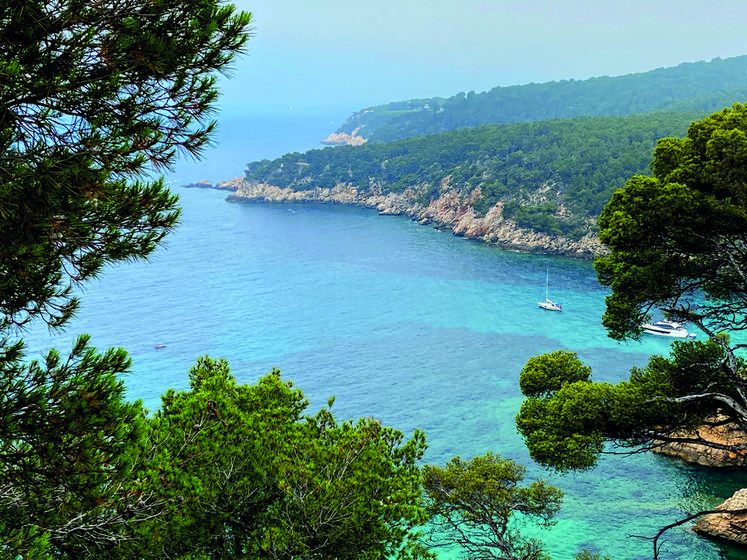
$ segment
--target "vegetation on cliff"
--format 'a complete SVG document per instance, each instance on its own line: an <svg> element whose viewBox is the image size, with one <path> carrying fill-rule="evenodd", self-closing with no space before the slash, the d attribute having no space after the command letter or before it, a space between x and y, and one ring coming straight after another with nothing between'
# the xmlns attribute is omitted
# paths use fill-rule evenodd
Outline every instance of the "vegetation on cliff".
<svg viewBox="0 0 747 560"><path fill-rule="evenodd" d="M588 232L611 195L632 175L647 173L652 151L661 137L681 136L693 120L705 116L700 113L659 113L623 117L587 117L541 122L483 126L385 143L338 147L287 154L278 159L248 163L245 180L301 191L333 187L338 184L348 184L363 192L382 194L390 192L400 193L414 186L429 186L423 204L439 196L439 188L445 181L463 197L474 199L474 209L479 217L501 202L504 217L514 219L521 228L577 239Z"/></svg>
<svg viewBox="0 0 747 560"><path fill-rule="evenodd" d="M614 77L603 76L580 81L572 80L495 88L483 93L460 93L452 97L409 100L371 107L354 114L336 131L373 142L382 142L486 124L541 121L584 116L617 116L642 113L696 111L711 112L747 98L747 55L707 62L684 63L676 67L655 69L648 72Z"/></svg>
<svg viewBox="0 0 747 560"><path fill-rule="evenodd" d="M661 138L683 136L690 123L716 110L747 98L747 56L681 65L638 74L495 88L485 93L395 102L357 112L332 137L337 139L355 137L361 145L289 154L277 159L248 163L244 179L250 183L309 192L343 185L357 189L358 194L405 193L400 197L409 207L404 213L414 216L449 189L460 199L458 213L473 211L476 218L485 217L492 209L490 228L508 232L507 223L515 224L523 239L517 246L514 232L487 242L558 253L558 245L568 246L568 254L578 255L577 242L595 240L597 218L614 192L632 175L650 175L649 162L654 147ZM452 223L440 223L445 227L462 227ZM484 223L474 229L485 230Z"/></svg>

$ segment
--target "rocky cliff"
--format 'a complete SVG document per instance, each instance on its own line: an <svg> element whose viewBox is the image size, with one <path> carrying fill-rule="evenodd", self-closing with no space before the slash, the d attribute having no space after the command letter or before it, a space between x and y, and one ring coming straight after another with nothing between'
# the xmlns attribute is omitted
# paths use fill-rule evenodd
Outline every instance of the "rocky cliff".
<svg viewBox="0 0 747 560"><path fill-rule="evenodd" d="M384 193L375 188L363 194L350 185L340 184L332 188L314 188L306 190L296 190L238 179L220 183L214 187L235 191L226 199L235 202L265 201L274 202L315 202L357 205L376 209L381 214L406 216L422 224L453 231L456 235L482 241L489 245L511 250L570 256L588 260L600 254L603 248L595 235L589 234L576 241L557 236L553 236L519 228L513 220L503 218L502 203L492 207L484 217L478 217L472 205L479 195L478 189L466 196L461 195L445 181L439 186L435 197L427 186L409 188L404 193Z"/></svg>
<svg viewBox="0 0 747 560"><path fill-rule="evenodd" d="M351 134L343 132L336 132L331 134L322 141L322 144L327 145L352 145L357 146L366 143L367 139L357 135L357 129Z"/></svg>

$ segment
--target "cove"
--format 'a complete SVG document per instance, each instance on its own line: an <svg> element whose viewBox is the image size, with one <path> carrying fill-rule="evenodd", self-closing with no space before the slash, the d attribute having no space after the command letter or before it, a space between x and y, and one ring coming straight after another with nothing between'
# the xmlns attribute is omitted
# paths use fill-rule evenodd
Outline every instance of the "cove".
<svg viewBox="0 0 747 560"><path fill-rule="evenodd" d="M670 342L651 337L640 343L621 344L607 338L601 323L606 290L598 285L590 262L501 251L394 216L379 216L375 211L343 206L226 203L226 192L177 188L184 210L182 223L147 263L130 263L113 267L82 291L82 312L61 335L51 336L40 326L26 335L28 357L37 359L47 347L69 350L74 335L88 332L97 348L124 346L133 357L133 370L126 380L129 395L154 410L166 388L187 388L187 372L198 356L226 357L238 382L252 383L275 366L311 399L311 413L336 394L333 411L338 419L372 416L409 434L416 428L424 429L429 440L426 462L441 464L456 454L468 458L491 450L527 466L527 479L542 477L567 493L556 527L526 532L544 541L554 560L569 559L585 548L617 560L651 558L650 538L661 527L697 510L717 504L747 483L744 474L701 469L649 454L604 457L596 470L559 477L532 464L513 423L522 400L517 375L530 356L560 349L573 351L593 369L593 379L614 382L627 378L630 367L644 365L653 353L667 353ZM739 552L695 535L686 526L670 531L664 539L661 558L699 560L745 557ZM564 303L562 314L538 310L548 269L553 299Z"/></svg>

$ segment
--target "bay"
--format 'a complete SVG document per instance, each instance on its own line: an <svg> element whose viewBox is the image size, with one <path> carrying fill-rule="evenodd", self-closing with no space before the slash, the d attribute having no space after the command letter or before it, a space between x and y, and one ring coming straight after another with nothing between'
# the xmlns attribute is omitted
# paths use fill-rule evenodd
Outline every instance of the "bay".
<svg viewBox="0 0 747 560"><path fill-rule="evenodd" d="M456 454L468 459L491 450L527 466L527 480L542 477L567 492L557 525L548 530L527 529L527 533L543 540L553 559L569 559L585 548L617 560L651 558L652 550L648 539L660 528L705 505L714 505L747 483L743 474L694 468L656 455L605 456L594 471L558 476L533 464L513 423L522 401L517 376L530 356L561 349L574 351L592 368L594 380L615 382L627 377L630 367L644 365L651 354L668 352L668 341L651 337L640 343L621 344L608 339L600 323L606 292L597 282L590 262L501 251L396 217L382 216L371 210L341 206L226 203L224 191L178 189L184 210L182 223L147 263L130 263L112 267L82 291L83 309L63 334L50 337L44 329L35 328L26 336L29 357L40 357L51 345L67 351L74 336L87 331L98 348L122 346L133 356L132 373L127 377L128 395L155 411L166 388L187 389L187 372L198 356L226 357L239 382L252 383L275 366L311 399L311 413L336 394L333 410L338 419L372 416L409 434L416 428L425 430L429 445L424 461L441 465ZM741 557L739 552L694 535L687 524L665 535L660 558L703 560ZM551 296L565 305L562 314L537 309L549 270ZM460 557L447 551L442 558Z"/></svg>

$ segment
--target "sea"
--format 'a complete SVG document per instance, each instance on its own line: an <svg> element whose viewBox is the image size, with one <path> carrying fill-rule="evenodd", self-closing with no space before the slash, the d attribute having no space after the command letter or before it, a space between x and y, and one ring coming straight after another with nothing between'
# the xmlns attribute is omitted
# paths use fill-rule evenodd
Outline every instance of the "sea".
<svg viewBox="0 0 747 560"><path fill-rule="evenodd" d="M333 412L339 420L373 417L410 435L416 429L424 429L429 446L423 462L441 465L456 455L466 459L491 451L527 466L526 482L541 478L566 492L556 525L546 530L528 524L523 533L543 541L553 560L570 559L584 549L618 560L652 558L652 538L661 528L699 510L711 508L747 484L742 472L699 468L653 454L604 455L594 470L560 476L532 462L513 422L523 400L518 387L518 374L531 356L558 350L573 351L592 368L593 380L613 383L627 378L631 367L644 366L652 354L668 354L670 341L652 336L640 342L618 343L608 338L601 324L607 290L599 285L590 262L501 250L395 216L380 216L374 210L338 205L227 202L224 190L184 188L183 184L206 179L213 182L238 176L249 161L314 147L345 118L329 114L309 115L301 123L286 115L230 121L221 142L203 165L191 163L167 177L183 208L182 222L148 261L115 265L81 289L82 309L63 333L51 334L39 325L26 332L28 358L40 358L51 346L67 352L77 334L88 333L97 348L124 347L134 362L125 380L129 398L142 400L150 412L158 409L160 396L167 388L188 389L188 371L199 356L226 357L238 382L252 383L275 367L305 393L315 413L334 394ZM694 535L690 522L670 530L660 539L660 559L705 560L747 558L741 550ZM540 310L536 302L544 297L547 277L551 298L564 304L563 313ZM440 558L460 558L458 551L444 550Z"/></svg>

